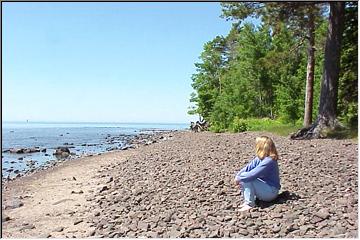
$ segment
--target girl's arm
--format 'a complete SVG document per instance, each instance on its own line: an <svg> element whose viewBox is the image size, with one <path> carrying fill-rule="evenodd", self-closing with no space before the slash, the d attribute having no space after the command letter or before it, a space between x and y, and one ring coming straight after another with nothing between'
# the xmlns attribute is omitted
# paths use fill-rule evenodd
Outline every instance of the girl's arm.
<svg viewBox="0 0 360 240"><path fill-rule="evenodd" d="M247 172L251 170L256 167L259 163L258 162L259 160L257 156L256 158L255 158L249 163L244 167L236 174L235 179L238 182L240 182L240 175L245 172Z"/></svg>
<svg viewBox="0 0 360 240"><path fill-rule="evenodd" d="M254 180L259 177L263 176L267 171L271 170L273 162L271 161L274 161L270 158L266 158L262 160L259 165L258 165L250 171L242 172L237 176L239 180L246 182Z"/></svg>

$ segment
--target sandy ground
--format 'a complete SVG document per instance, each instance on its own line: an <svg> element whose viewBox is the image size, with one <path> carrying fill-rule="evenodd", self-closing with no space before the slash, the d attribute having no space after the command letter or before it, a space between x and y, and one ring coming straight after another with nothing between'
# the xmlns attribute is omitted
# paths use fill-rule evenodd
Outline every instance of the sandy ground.
<svg viewBox="0 0 360 240"><path fill-rule="evenodd" d="M74 232L80 235L85 235L92 229L83 222L75 224L77 221L87 219L88 211L86 198L99 184L99 180L94 177L98 171L113 162L122 162L134 153L134 149L128 151L107 153L99 156L86 157L81 159L65 162L58 166L13 181L3 186L2 199L3 220L2 237L14 237L18 238L37 237L41 238L50 237L71 237ZM11 220L4 221L7 216Z"/></svg>
<svg viewBox="0 0 360 240"><path fill-rule="evenodd" d="M240 213L236 210L241 203L241 198L233 180L234 171L238 170L254 156L254 142L256 137L265 133L220 134L210 133L177 132L166 133L153 144L123 151L112 152L65 162L58 166L3 184L2 201L2 238L91 237L261 237L357 237L358 223L357 151L359 145L349 140L325 140L295 141L269 134L274 139L281 157L279 161L281 174L282 191L290 193L285 198L266 206L256 208L247 213Z"/></svg>

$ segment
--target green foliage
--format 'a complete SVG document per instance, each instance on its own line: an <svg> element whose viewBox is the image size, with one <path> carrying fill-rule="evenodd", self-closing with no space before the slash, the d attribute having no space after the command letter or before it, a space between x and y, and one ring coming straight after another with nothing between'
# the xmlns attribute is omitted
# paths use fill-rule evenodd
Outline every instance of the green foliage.
<svg viewBox="0 0 360 240"><path fill-rule="evenodd" d="M354 128L358 122L358 46L357 42L358 34L358 2L353 2L347 4L345 16L345 26L342 45L341 66L339 85L338 112L339 118L343 121L350 127Z"/></svg>
<svg viewBox="0 0 360 240"><path fill-rule="evenodd" d="M235 19L241 21L246 18L249 17L255 17L261 15L261 14L264 10L264 5L263 3L255 2L221 2L222 10L223 14L220 16L227 19L228 20Z"/></svg>
<svg viewBox="0 0 360 240"><path fill-rule="evenodd" d="M213 132L218 133L226 132L227 130L225 127L218 123L215 123L211 125L209 130Z"/></svg>
<svg viewBox="0 0 360 240"><path fill-rule="evenodd" d="M231 126L231 130L234 132L243 132L249 130L249 127L246 120L245 119L241 119L237 117L235 117L233 121Z"/></svg>
<svg viewBox="0 0 360 240"><path fill-rule="evenodd" d="M210 123L210 130L216 132L230 131L234 132L249 131L273 131L280 134L292 132L301 127L303 119L307 63L307 43L304 37L307 33L305 28L307 21L307 14L311 11L316 16L315 47L315 62L313 112L313 120L317 116L324 59L324 49L328 22L323 14L324 4L307 3L288 3L283 5L276 3L237 2L237 3L223 2L223 17L237 21L232 27L228 35L224 37L217 37L206 43L200 57L200 62L196 63L196 73L192 76L194 92L190 95L190 102L194 104L189 110L189 114L198 114ZM346 31L344 36L341 75L339 83L339 114L342 120L351 126L357 123L357 3L349 3L347 9ZM262 25L256 26L242 21L247 17L257 17L262 20ZM279 21L269 21L275 18Z"/></svg>
<svg viewBox="0 0 360 240"><path fill-rule="evenodd" d="M197 104L194 110L194 108L187 113L192 114L199 114L206 119L208 118L212 109L216 99L220 91L220 74L225 63L224 54L224 38L217 36L213 41L207 42L204 46L204 50L201 54L200 58L201 62L195 64L197 72L191 77L193 81L192 86L196 92L192 93L190 100L190 102Z"/></svg>
<svg viewBox="0 0 360 240"><path fill-rule="evenodd" d="M275 86L275 112L278 119L285 123L290 122L294 124L297 120L302 118L304 111L304 104L306 69L306 58L304 46L298 46L292 35L293 34L282 25L278 33L274 38L274 49L272 53L273 58L277 59L271 67L273 74L279 79Z"/></svg>
<svg viewBox="0 0 360 240"><path fill-rule="evenodd" d="M283 136L289 135L290 133L294 132L300 128L301 128L302 123L293 125L294 124L283 123L282 121L278 120L273 120L268 118L264 118L260 119L258 118L253 118L245 119L235 118L231 129L232 132L256 131L265 131L274 133Z"/></svg>
<svg viewBox="0 0 360 240"><path fill-rule="evenodd" d="M266 53L271 46L271 40L269 28L263 27L256 29L253 25L245 24L239 31L237 44L234 48L236 56L228 65L226 71L221 75L222 83L222 90L216 99L210 119L211 123L226 129L230 127L235 117L243 118L248 117L257 117L270 116L274 98L271 79L269 78L266 63Z"/></svg>

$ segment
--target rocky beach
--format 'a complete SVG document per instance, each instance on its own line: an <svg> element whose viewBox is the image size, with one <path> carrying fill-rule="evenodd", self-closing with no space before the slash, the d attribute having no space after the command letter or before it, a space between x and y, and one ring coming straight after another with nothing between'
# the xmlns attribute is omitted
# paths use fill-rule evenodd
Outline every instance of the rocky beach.
<svg viewBox="0 0 360 240"><path fill-rule="evenodd" d="M131 142L142 141L146 143L147 139L156 134L166 131L173 131L186 129L188 124L180 124L118 123L62 123L40 122L27 123L15 122L6 122L3 127L2 144L2 180L5 181L31 174L37 171L53 167L60 162L70 160L96 155L100 155L106 152L126 149L134 147Z"/></svg>
<svg viewBox="0 0 360 240"><path fill-rule="evenodd" d="M134 147L62 162L52 167L2 184L2 238L73 238L151 237L162 238L187 237L191 238L224 237L238 238L317 237L358 238L358 143L352 140L341 140L325 139L301 141L262 132L246 132L237 134L181 131L160 133L146 139L135 139L132 143ZM234 174L254 157L255 138L260 135L267 135L273 138L277 147L280 157L279 161L281 184L280 196L272 203L259 202L257 207L247 212L239 212L238 207L242 202L240 192L234 182Z"/></svg>

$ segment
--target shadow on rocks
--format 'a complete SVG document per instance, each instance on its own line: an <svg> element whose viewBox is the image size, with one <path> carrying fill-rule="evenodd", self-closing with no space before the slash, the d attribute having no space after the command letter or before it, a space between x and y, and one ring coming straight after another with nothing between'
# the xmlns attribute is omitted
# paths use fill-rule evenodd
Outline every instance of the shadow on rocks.
<svg viewBox="0 0 360 240"><path fill-rule="evenodd" d="M297 200L301 198L300 196L294 193L288 191L284 191L280 193L276 199L270 202L267 202L256 199L256 205L260 207L261 208L266 208L276 204L284 204L290 201L292 201Z"/></svg>

